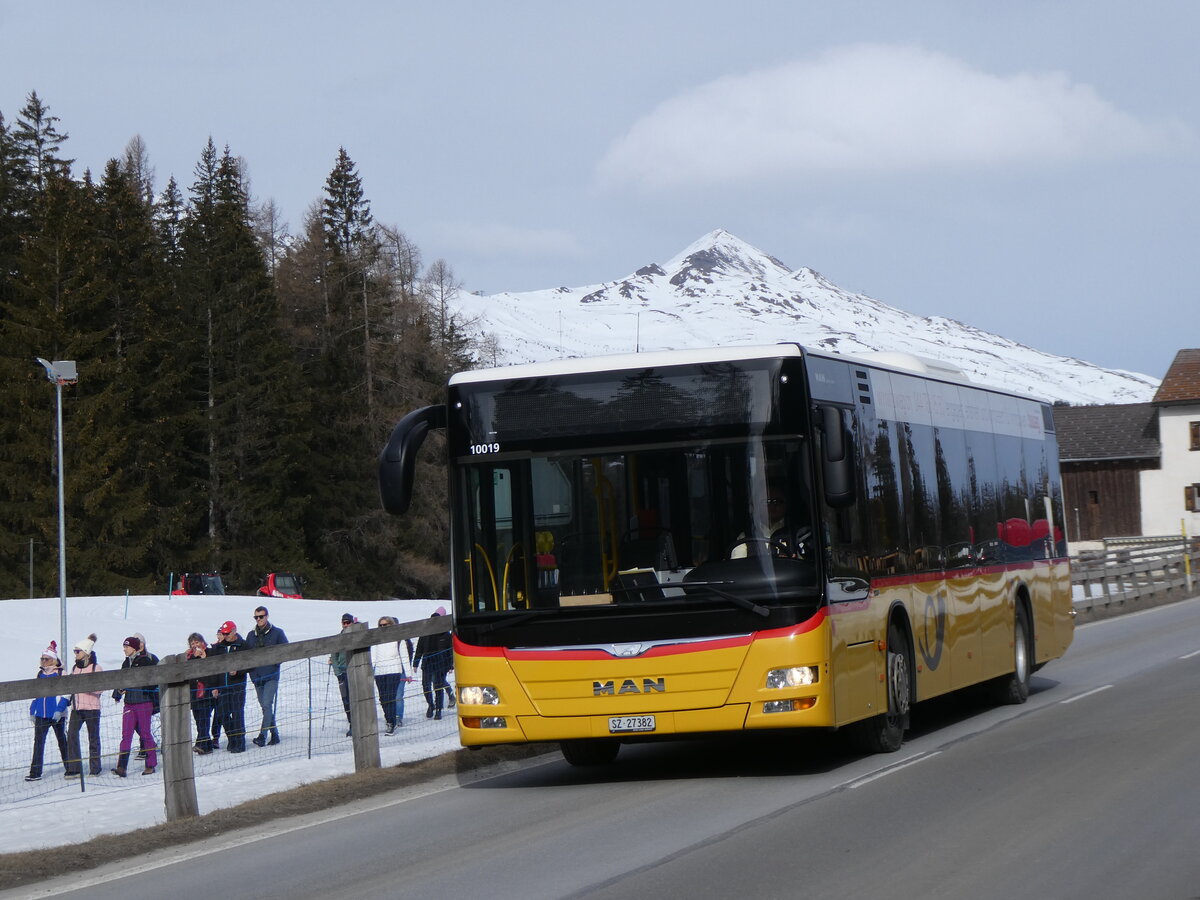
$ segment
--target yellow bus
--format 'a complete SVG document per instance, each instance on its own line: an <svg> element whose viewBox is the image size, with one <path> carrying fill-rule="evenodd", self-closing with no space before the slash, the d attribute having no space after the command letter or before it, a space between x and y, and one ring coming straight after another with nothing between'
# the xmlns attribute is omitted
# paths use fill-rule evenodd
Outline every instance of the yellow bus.
<svg viewBox="0 0 1200 900"><path fill-rule="evenodd" d="M763 729L849 729L862 747L883 753L900 748L913 703L986 682L1000 702L1020 703L1027 698L1031 672L1067 650L1073 623L1056 440L1047 404L973 383L955 368L896 353L854 358L783 344L576 359L460 373L449 379L447 403L414 411L399 422L379 460L384 508L403 514L413 493L414 462L429 429L445 429L447 447L458 728L464 746L556 740L572 765L608 764L625 742Z"/></svg>

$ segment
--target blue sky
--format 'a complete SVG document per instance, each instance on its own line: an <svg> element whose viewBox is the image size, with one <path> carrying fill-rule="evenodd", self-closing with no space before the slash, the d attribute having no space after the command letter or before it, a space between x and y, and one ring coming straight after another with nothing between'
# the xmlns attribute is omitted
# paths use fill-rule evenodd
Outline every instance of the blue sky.
<svg viewBox="0 0 1200 900"><path fill-rule="evenodd" d="M208 137L246 160L255 197L274 200L295 233L343 145L356 162L377 220L403 229L430 261L443 257L468 289L491 293L599 283L667 259L706 232L722 227L793 267L810 266L840 286L922 315L945 315L1044 350L1161 377L1177 348L1200 345L1195 313L1200 206L1199 4L1156 0L1133 6L1108 0L845 2L574 2L310 3L94 3L0 4L0 110L10 122L33 89L61 120L77 170L98 169L140 133L162 186L172 174L185 188Z"/></svg>

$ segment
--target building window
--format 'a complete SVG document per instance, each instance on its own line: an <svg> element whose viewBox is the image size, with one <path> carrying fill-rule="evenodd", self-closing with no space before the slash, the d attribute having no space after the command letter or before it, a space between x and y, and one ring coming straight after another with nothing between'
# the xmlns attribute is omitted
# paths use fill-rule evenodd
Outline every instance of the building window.
<svg viewBox="0 0 1200 900"><path fill-rule="evenodd" d="M1195 512L1200 512L1200 484L1185 485L1185 507L1188 511Z"/></svg>
<svg viewBox="0 0 1200 900"><path fill-rule="evenodd" d="M1189 423L1190 437L1190 449L1194 451L1200 450L1200 421L1194 421Z"/></svg>
<svg viewBox="0 0 1200 900"><path fill-rule="evenodd" d="M1098 505L1099 501L1098 491L1088 491L1088 497L1090 505Z"/></svg>

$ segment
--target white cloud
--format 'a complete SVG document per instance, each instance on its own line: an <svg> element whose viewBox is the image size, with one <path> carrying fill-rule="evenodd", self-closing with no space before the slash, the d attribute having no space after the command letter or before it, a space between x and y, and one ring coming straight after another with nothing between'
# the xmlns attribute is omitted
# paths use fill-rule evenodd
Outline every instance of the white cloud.
<svg viewBox="0 0 1200 900"><path fill-rule="evenodd" d="M573 234L557 229L540 229L498 224L444 224L437 229L440 237L448 244L462 251L485 257L565 258L579 258L583 256L583 248Z"/></svg>
<svg viewBox="0 0 1200 900"><path fill-rule="evenodd" d="M915 47L866 44L836 48L814 58L743 74L723 77L668 100L639 120L611 146L597 168L602 183L673 187L791 178L813 173L879 171L1065 161L1156 152L1193 141L1189 129L1176 123L1143 121L1115 107L1092 88L1058 72L997 75L976 69L961 60Z"/></svg>

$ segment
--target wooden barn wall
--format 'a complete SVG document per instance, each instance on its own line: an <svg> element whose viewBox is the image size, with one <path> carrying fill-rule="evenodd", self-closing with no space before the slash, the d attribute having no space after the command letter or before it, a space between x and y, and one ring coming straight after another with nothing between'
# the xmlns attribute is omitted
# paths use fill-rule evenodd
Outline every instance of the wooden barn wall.
<svg viewBox="0 0 1200 900"><path fill-rule="evenodd" d="M1137 536L1141 533L1140 471L1148 467L1145 461L1114 461L1099 463L1064 463L1062 467L1063 485L1069 540L1098 540L1108 537Z"/></svg>

